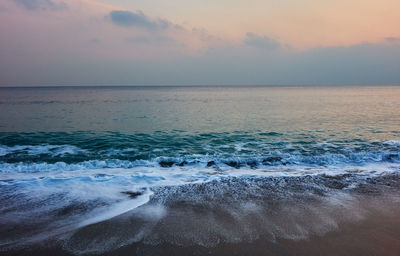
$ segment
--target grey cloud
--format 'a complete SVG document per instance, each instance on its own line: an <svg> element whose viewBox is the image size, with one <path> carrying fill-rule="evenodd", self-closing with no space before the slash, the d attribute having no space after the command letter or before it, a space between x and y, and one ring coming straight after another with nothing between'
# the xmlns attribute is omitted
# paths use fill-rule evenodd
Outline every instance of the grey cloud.
<svg viewBox="0 0 400 256"><path fill-rule="evenodd" d="M42 54L49 52L45 48L36 50L28 40L15 45L15 49L0 52L0 86L27 85L80 85L84 84L103 85L160 85L164 84L175 85L248 85L252 84L265 85L306 85L337 84L341 85L354 84L387 84L400 84L400 44L370 44L366 43L345 47L322 47L301 51L282 47L274 51L255 51L244 45L238 46L221 46L195 55L186 53L168 45L168 38L159 38L157 33L149 33L148 37L129 38L134 46L142 44L153 48L157 53L152 53L154 57L147 59L138 60L134 58L110 58L99 55L76 54L66 51L59 51L54 54ZM167 45L160 46L148 43L154 40L158 42L165 40ZM30 54L16 55L17 50L27 52ZM158 53L163 53L162 59L157 57ZM25 75L20 75L22 69Z"/></svg>
<svg viewBox="0 0 400 256"><path fill-rule="evenodd" d="M200 40L206 42L211 40L216 39L216 37L208 32L208 31L202 28L192 28L192 32L196 34L200 37Z"/></svg>
<svg viewBox="0 0 400 256"><path fill-rule="evenodd" d="M387 37L385 38L384 38L386 42L391 43L400 43L400 38L396 37Z"/></svg>
<svg viewBox="0 0 400 256"><path fill-rule="evenodd" d="M22 6L26 9L31 10L51 10L53 11L66 9L68 5L64 2L55 2L51 0L14 0L18 5Z"/></svg>
<svg viewBox="0 0 400 256"><path fill-rule="evenodd" d="M154 37L144 36L133 36L135 37L130 37L126 38L127 43L128 42L139 43L148 43L156 41L157 42L173 42L175 41L173 38L165 36L158 36Z"/></svg>
<svg viewBox="0 0 400 256"><path fill-rule="evenodd" d="M280 47L280 44L276 41L266 36L262 36L249 32L247 34L246 32L246 37L244 41L245 44L249 46L260 48L268 50L272 50L276 49Z"/></svg>
<svg viewBox="0 0 400 256"><path fill-rule="evenodd" d="M101 42L101 40L96 38L93 38L89 40L90 43L95 44L100 44Z"/></svg>
<svg viewBox="0 0 400 256"><path fill-rule="evenodd" d="M109 16L114 24L119 26L123 26L130 27L135 26L144 28L152 30L155 29L166 29L170 27L171 23L166 20L162 19L153 20L151 19L142 12L140 11L134 12L122 10L115 10L110 12Z"/></svg>
<svg viewBox="0 0 400 256"><path fill-rule="evenodd" d="M134 36L125 38L126 43L139 44L153 46L169 46L184 47L184 44L172 38L167 36L162 36L157 35L153 36Z"/></svg>
<svg viewBox="0 0 400 256"><path fill-rule="evenodd" d="M131 79L141 78L136 84L218 85L323 85L327 84L338 85L383 85L400 84L400 45L370 44L359 44L348 47L322 47L304 51L297 51L292 49L282 48L275 51L261 51L255 52L247 47L224 47L211 49L203 54L195 57L183 56L173 56L165 62L145 62L135 68L138 75ZM154 79L154 73L160 74Z"/></svg>

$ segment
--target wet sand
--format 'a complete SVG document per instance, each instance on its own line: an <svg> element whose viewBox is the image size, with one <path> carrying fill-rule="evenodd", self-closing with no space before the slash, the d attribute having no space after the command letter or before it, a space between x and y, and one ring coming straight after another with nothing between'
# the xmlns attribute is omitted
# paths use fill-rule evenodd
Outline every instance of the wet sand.
<svg viewBox="0 0 400 256"><path fill-rule="evenodd" d="M185 186L178 188L164 188L156 192L148 204L126 214L98 223L82 227L63 237L58 236L40 242L7 249L1 248L0 255L14 256L19 255L58 255L62 256L83 255L262 255L307 255L358 256L375 255L396 256L400 255L400 175L390 175L358 182L356 187L351 176L336 177L292 178L286 179L283 191L275 179L236 179L214 184ZM9 235L15 231L10 228ZM2 236L8 235L2 231Z"/></svg>
<svg viewBox="0 0 400 256"><path fill-rule="evenodd" d="M331 232L323 236L314 236L304 240L295 240L280 239L275 242L267 241L260 239L251 243L221 244L215 247L210 248L198 246L175 246L167 244L154 246L146 245L140 243L129 245L111 252L104 253L99 255L178 255L277 255L281 256L285 255L310 256L308 255L357 256L377 255L394 256L400 255L400 209L397 209L389 214L371 214L364 220L357 223L345 223L336 231ZM15 255L48 256L52 255L67 256L75 255L59 248L43 248L37 247L28 249L0 252L0 255L6 255L11 256Z"/></svg>

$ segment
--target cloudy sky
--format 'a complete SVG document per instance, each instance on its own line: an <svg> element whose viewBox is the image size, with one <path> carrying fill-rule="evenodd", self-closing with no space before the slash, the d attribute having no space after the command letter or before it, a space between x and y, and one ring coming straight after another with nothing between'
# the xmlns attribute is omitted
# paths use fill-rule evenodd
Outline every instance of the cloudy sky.
<svg viewBox="0 0 400 256"><path fill-rule="evenodd" d="M400 0L191 0L10 0L0 0L0 86L71 85L272 85L321 84L400 84Z"/></svg>

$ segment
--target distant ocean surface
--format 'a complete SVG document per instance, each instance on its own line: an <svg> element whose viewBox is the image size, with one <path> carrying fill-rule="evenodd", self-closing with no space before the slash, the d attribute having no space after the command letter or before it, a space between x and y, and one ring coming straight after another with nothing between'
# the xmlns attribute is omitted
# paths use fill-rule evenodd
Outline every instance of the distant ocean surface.
<svg viewBox="0 0 400 256"><path fill-rule="evenodd" d="M0 226L0 251L6 252L39 244L55 244L71 254L108 252L135 243L150 245L166 244L212 248L220 244L253 241L264 238L274 241L278 239L301 239L316 235L323 235L338 228L341 222L360 220L368 209L354 202L370 192L386 194L386 189L395 189L400 171L400 86L306 86L302 87L110 87L0 88Z"/></svg>

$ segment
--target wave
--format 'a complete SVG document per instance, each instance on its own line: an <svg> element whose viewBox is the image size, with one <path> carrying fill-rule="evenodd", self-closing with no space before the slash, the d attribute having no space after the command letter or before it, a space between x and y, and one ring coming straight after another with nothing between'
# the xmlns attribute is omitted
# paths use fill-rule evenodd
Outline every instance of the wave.
<svg viewBox="0 0 400 256"><path fill-rule="evenodd" d="M369 148L361 150L357 148L345 147L339 148L339 146L327 144L317 145L311 150L292 150L288 151L280 150L261 152L236 152L244 149L238 149L234 152L205 152L201 154L182 153L168 154L169 149L152 149L150 153L144 153L134 148L100 150L96 152L70 145L44 145L4 146L0 147L0 173L20 173L39 172L83 170L109 168L129 168L152 167L169 168L173 167L202 168L217 170L242 169L263 169L275 167L290 169L299 167L322 168L331 168L335 169L350 166L360 167L371 164L400 164L400 147L392 141L381 143L389 146L381 149ZM318 150L325 147L334 148L334 150Z"/></svg>
<svg viewBox="0 0 400 256"><path fill-rule="evenodd" d="M44 144L42 145L20 145L12 146L0 145L0 156L4 156L13 154L28 155L32 156L45 155L49 155L54 157L67 155L75 155L79 153L84 153L87 151L72 145L54 145Z"/></svg>

